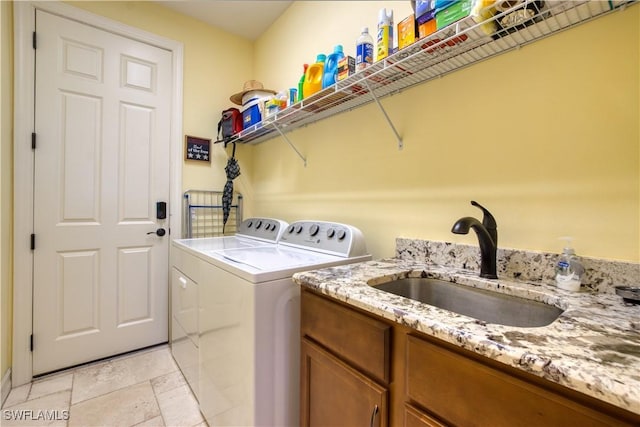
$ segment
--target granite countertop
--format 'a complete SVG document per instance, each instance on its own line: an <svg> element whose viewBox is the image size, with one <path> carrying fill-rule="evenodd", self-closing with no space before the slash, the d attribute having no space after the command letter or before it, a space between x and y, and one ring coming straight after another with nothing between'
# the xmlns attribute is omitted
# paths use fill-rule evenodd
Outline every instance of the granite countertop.
<svg viewBox="0 0 640 427"><path fill-rule="evenodd" d="M341 301L429 335L625 409L640 415L640 305L625 304L617 294L584 291L576 292L564 291L550 285L499 279L495 280L482 279L474 272L452 267L443 267L412 260L394 258L340 266L295 274L293 278L295 282ZM548 326L531 328L515 327L487 323L376 289L370 286L405 277L428 277L439 278L460 284L499 292L552 304L564 310L558 319Z"/></svg>

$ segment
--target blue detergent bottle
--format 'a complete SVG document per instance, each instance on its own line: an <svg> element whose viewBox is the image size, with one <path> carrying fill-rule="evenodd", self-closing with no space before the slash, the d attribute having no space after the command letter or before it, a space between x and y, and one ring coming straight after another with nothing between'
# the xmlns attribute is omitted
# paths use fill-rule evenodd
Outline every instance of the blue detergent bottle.
<svg viewBox="0 0 640 427"><path fill-rule="evenodd" d="M336 45L333 53L328 55L325 63L322 84L323 89L328 87L332 85L337 82L338 63L340 59L344 58L343 45Z"/></svg>

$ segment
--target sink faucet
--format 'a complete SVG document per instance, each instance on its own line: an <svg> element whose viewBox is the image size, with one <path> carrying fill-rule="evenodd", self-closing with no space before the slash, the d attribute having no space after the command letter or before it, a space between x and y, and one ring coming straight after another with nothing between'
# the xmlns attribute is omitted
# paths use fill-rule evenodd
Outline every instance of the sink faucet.
<svg viewBox="0 0 640 427"><path fill-rule="evenodd" d="M497 254L497 225L495 219L489 211L475 201L471 201L472 205L477 207L483 211L483 220L481 224L476 218L470 217L464 217L455 222L451 231L456 234L468 234L470 227L477 233L481 254L481 268L480 277L492 279L497 279L497 266L496 262Z"/></svg>

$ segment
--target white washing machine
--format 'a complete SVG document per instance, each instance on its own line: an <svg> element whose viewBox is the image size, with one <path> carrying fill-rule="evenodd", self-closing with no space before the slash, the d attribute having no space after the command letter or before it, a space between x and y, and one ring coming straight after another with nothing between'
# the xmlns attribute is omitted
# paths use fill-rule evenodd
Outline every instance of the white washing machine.
<svg viewBox="0 0 640 427"><path fill-rule="evenodd" d="M189 253L196 256L200 276L199 325L199 397L200 409L210 426L293 426L299 424L299 333L300 289L290 278L296 272L370 260L362 234L357 228L348 225L318 221L298 221L289 226L276 245L229 249L212 252Z"/></svg>
<svg viewBox="0 0 640 427"><path fill-rule="evenodd" d="M175 240L172 242L171 259L172 268L171 275L171 348L173 356L197 398L199 398L199 359L198 355L199 343L199 318L198 314L199 288L198 284L203 280L202 273L199 267L200 262L192 253L211 253L222 250L266 246L274 246L288 226L286 222L280 220L268 218L250 218L242 222L235 236Z"/></svg>

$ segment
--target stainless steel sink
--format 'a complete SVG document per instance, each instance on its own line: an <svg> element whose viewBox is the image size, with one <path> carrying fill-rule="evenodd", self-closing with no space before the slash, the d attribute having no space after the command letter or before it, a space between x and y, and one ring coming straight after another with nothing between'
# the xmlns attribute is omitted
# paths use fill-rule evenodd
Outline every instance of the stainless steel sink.
<svg viewBox="0 0 640 427"><path fill-rule="evenodd" d="M558 318L563 311L557 307L539 302L456 284L443 280L428 278L407 278L384 283L373 286L377 289L421 302L453 312L474 318L489 323L521 327L538 327L548 325Z"/></svg>

